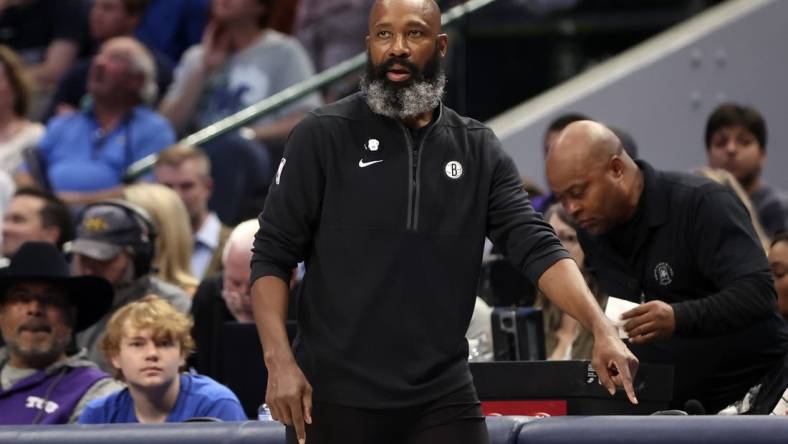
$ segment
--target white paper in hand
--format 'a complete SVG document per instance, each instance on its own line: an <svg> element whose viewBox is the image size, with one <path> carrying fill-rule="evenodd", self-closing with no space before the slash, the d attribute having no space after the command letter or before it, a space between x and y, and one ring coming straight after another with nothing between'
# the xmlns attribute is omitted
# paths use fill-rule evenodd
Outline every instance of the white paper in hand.
<svg viewBox="0 0 788 444"><path fill-rule="evenodd" d="M605 314L618 329L619 338L625 339L629 337L623 328L625 322L621 320L621 314L639 305L639 304L623 299L612 297L608 297Z"/></svg>

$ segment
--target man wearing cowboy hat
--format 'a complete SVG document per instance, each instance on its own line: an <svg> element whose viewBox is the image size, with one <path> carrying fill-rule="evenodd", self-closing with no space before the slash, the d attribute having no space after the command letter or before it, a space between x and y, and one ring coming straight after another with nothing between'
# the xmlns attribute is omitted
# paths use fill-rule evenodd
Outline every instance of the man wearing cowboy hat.
<svg viewBox="0 0 788 444"><path fill-rule="evenodd" d="M70 277L68 266L60 252L53 245L42 242L27 242L21 246L8 267L0 277L0 329L6 345L0 349L0 424L53 424L75 422L87 402L118 390L121 386L85 357L84 349L69 355L68 351L74 333L89 327L109 310L113 295L112 286L104 279L96 277Z"/></svg>

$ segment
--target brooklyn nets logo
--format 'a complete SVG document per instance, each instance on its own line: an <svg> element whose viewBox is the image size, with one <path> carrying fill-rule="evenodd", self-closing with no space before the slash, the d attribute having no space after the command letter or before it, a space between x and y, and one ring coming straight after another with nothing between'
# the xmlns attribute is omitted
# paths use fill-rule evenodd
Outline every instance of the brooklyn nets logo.
<svg viewBox="0 0 788 444"><path fill-rule="evenodd" d="M665 262L661 262L655 267L654 274L655 280L661 285L666 286L670 284L672 280L674 273L672 269L669 264Z"/></svg>
<svg viewBox="0 0 788 444"><path fill-rule="evenodd" d="M446 164L445 169L445 174L451 179L458 179L462 176L463 172L463 168L461 164L456 161L451 161Z"/></svg>

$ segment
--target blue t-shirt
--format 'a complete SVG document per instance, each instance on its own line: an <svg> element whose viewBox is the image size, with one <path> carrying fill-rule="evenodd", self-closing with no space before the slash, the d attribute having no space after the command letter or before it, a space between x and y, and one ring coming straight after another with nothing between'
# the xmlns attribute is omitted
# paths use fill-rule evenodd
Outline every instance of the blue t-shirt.
<svg viewBox="0 0 788 444"><path fill-rule="evenodd" d="M226 387L206 376L187 374L180 374L180 386L178 396L174 407L164 422L182 422L193 417L212 417L227 421L245 421L247 418L236 395ZM134 423L139 422L135 414L133 400L127 388L106 397L89 402L80 417L78 422L84 424L123 423Z"/></svg>
<svg viewBox="0 0 788 444"><path fill-rule="evenodd" d="M191 46L200 43L210 10L210 0L151 0L145 10L141 22L135 31L135 36L149 48L155 48L169 56L172 61L178 62L183 52Z"/></svg>
<svg viewBox="0 0 788 444"><path fill-rule="evenodd" d="M79 192L103 190L120 185L122 176L130 164L152 153L158 152L175 142L175 134L167 121L153 110L144 106L137 106L130 113L110 134L103 134L94 116L92 111L83 111L51 119L44 136L39 144L39 151L43 158L48 178L55 191L75 191Z"/></svg>

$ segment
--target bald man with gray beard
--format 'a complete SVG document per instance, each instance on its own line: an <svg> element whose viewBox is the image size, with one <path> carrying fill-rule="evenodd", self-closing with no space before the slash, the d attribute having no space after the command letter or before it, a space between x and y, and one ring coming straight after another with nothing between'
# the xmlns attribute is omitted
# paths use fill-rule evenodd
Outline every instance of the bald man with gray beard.
<svg viewBox="0 0 788 444"><path fill-rule="evenodd" d="M635 403L632 381L638 362L619 339L594 299L577 267L551 229L531 207L514 165L489 127L458 114L441 103L445 77L440 63L449 41L440 28L440 12L433 0L380 0L371 9L367 41L369 63L360 93L310 113L292 132L261 217L252 256L252 307L263 346L268 375L266 402L274 418L288 425L288 442L331 443L486 443L490 441L468 367L468 344L464 336L472 314L485 236L489 236L498 248L553 301L595 335L594 366L611 394L621 384ZM285 329L290 271L302 259L307 264L298 312L299 336L291 352Z"/></svg>

